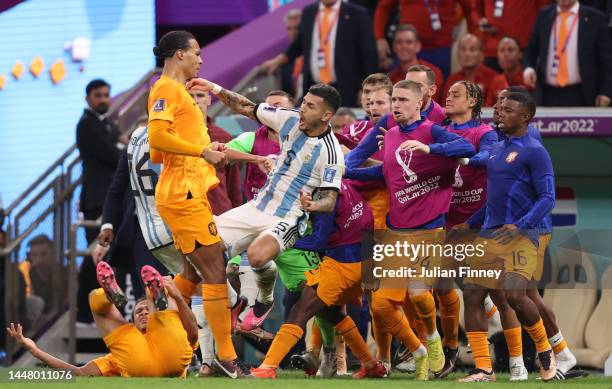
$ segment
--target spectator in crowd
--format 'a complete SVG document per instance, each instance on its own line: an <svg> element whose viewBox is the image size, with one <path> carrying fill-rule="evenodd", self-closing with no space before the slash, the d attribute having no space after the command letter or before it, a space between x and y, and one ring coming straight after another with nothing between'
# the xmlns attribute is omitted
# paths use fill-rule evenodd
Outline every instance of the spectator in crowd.
<svg viewBox="0 0 612 389"><path fill-rule="evenodd" d="M523 82L523 77L522 54L519 41L512 37L507 36L501 39L498 46L498 60L503 72L493 78L487 93L486 102L486 106L491 107L495 104L498 92L511 86L525 86ZM526 89L533 89L528 87Z"/></svg>
<svg viewBox="0 0 612 389"><path fill-rule="evenodd" d="M303 79L303 94L307 91L309 87L317 83L325 83L334 86L341 95L343 105L352 107L356 107L360 83L367 75L375 72L377 67L377 58L375 41L372 33L371 22L366 10L358 6L338 0L320 0L319 2L304 7L298 37L285 52L263 63L262 66L271 73L281 65L289 62L304 54Z"/></svg>
<svg viewBox="0 0 612 389"><path fill-rule="evenodd" d="M105 116L110 106L110 85L105 81L98 78L88 83L86 87L86 101L88 105L78 123L76 134L76 140L82 161L82 177L83 181L80 198L80 209L86 220L95 220L101 216L105 197L114 173L120 152L117 144L122 143L127 144L127 137L122 137L119 128ZM79 273L78 308L77 320L81 322L92 322L93 318L89 307L88 294L97 283L94 264L91 257L86 257L82 263ZM86 238L89 245L96 239L98 232L96 228L86 228Z"/></svg>
<svg viewBox="0 0 612 389"><path fill-rule="evenodd" d="M379 0L374 17L374 29L379 57L381 62L392 55L387 41L384 36L387 23L393 10L399 3L400 24L409 24L414 26L418 32L423 48L419 54L422 59L434 64L443 71L444 78L450 74L451 56L451 47L453 43L453 30L455 22L455 15L456 5L460 3L465 15L470 15L470 0Z"/></svg>
<svg viewBox="0 0 612 389"><path fill-rule="evenodd" d="M408 24L403 24L398 26L394 36L393 45L394 52L397 56L399 63L397 67L390 72L389 76L393 84L405 79L406 74L409 68L416 65L423 65L428 67L434 71L436 78L436 82L437 90L434 96L434 100L438 101L444 84L444 79L443 72L436 66L423 59L419 59L417 56L421 50L422 46L419 34L415 26Z"/></svg>
<svg viewBox="0 0 612 389"><path fill-rule="evenodd" d="M281 89L287 92L293 96L295 96L298 91L301 82L300 80L303 67L303 56L300 56L294 60L280 66L281 80ZM289 40L292 44L298 37L299 33L299 27L301 19L301 9L291 9L284 17L284 22Z"/></svg>
<svg viewBox="0 0 612 389"><path fill-rule="evenodd" d="M552 0L473 0L473 6L472 17L477 22L482 35L484 46L485 64L499 72L503 72L497 60L497 48L502 37L507 36L512 36L517 38L521 49L525 49L539 10L543 7L550 4Z"/></svg>
<svg viewBox="0 0 612 389"><path fill-rule="evenodd" d="M525 84L532 88L536 87L536 102L544 106L593 106L606 107L610 105L612 94L612 52L611 39L608 27L609 20L598 10L581 4L575 0L558 0L556 5L552 5L542 10L539 14L526 51L526 68L524 72Z"/></svg>
<svg viewBox="0 0 612 389"><path fill-rule="evenodd" d="M26 285L22 274L20 271L16 271L17 278L15 278L17 294L15 295L11 295L12 306L5 307L4 303L6 300L7 287L5 282L7 277L6 276L5 271L10 271L4 267L7 263L5 256L0 255L0 301L2 305L2 309L0 309L0 328L6 328L8 325L7 317L5 315L10 312L15 312L17 316L13 317L9 316L9 319L15 321L17 320L23 323L28 323L26 329L29 329L29 324L27 320L26 307ZM7 235L5 231L0 228L0 250L6 248L7 240ZM5 349L5 336L0 336L0 350ZM8 262L9 266L13 266L11 262Z"/></svg>
<svg viewBox="0 0 612 389"><path fill-rule="evenodd" d="M453 84L462 80L467 80L479 86L482 92L482 96L486 96L488 90L493 78L497 75L496 71L484 65L483 62L484 57L482 41L476 36L472 34L467 34L460 39L458 44L457 57L458 62L461 66L461 70L451 75L447 80L443 93L443 97L442 101L445 101L448 91Z"/></svg>
<svg viewBox="0 0 612 389"><path fill-rule="evenodd" d="M243 204L243 199L241 190L240 167L238 164L228 164L224 165L218 165L215 167L219 185L208 192L207 197L210 203L214 215L219 215ZM232 135L214 123L212 119L207 115L208 109L211 103L211 97L208 92L196 91L191 91L188 93L193 97L206 120L209 136L213 142L227 143L233 139Z"/></svg>
<svg viewBox="0 0 612 389"><path fill-rule="evenodd" d="M332 131L337 134L342 134L345 126L349 126L356 121L356 115L350 108L342 107L336 111L335 115L331 118Z"/></svg>
<svg viewBox="0 0 612 389"><path fill-rule="evenodd" d="M26 259L20 263L19 268L25 282L25 287L27 314L30 323L35 323L42 313L47 318L61 310L65 304L67 279L65 276L65 272L56 256L54 244L47 235L41 234L32 238L28 243L28 250Z"/></svg>

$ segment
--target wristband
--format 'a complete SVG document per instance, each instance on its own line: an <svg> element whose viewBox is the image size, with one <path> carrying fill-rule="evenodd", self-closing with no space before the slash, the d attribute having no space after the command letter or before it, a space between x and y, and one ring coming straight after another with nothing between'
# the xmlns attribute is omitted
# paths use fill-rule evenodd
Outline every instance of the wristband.
<svg viewBox="0 0 612 389"><path fill-rule="evenodd" d="M212 93L216 95L222 91L220 90L224 89L219 85L215 83L211 83L213 84Z"/></svg>

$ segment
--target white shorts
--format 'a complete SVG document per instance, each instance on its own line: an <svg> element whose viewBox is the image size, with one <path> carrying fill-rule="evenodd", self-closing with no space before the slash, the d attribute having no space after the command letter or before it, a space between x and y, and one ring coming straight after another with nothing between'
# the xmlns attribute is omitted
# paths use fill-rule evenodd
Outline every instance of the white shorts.
<svg viewBox="0 0 612 389"><path fill-rule="evenodd" d="M150 250L157 260L173 274L179 274L183 269L183 255L178 251L173 243L154 249Z"/></svg>
<svg viewBox="0 0 612 389"><path fill-rule="evenodd" d="M279 244L281 252L290 247L294 244L298 237L297 219L293 218L282 218L270 215L257 209L252 200L242 206L232 209L218 216L214 216L214 220L217 227L217 230L227 249L228 256L231 258L244 252L252 242L261 234L269 235L275 238Z"/></svg>

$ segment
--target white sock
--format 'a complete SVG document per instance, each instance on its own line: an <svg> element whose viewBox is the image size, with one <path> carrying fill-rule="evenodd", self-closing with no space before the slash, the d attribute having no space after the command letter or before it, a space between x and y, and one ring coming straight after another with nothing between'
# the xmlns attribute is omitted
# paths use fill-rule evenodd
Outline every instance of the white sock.
<svg viewBox="0 0 612 389"><path fill-rule="evenodd" d="M509 360L509 367L512 367L517 365L525 367L524 366L524 362L523 357L521 354L520 356L510 357Z"/></svg>
<svg viewBox="0 0 612 389"><path fill-rule="evenodd" d="M261 267L257 268L253 268L257 285L259 290L259 293L257 297L257 301L264 304L271 304L274 299L274 291L275 283L277 275L277 270L276 265L273 260Z"/></svg>
<svg viewBox="0 0 612 389"><path fill-rule="evenodd" d="M192 304L192 310L196 316L196 320L200 328L198 331L198 338L201 350L203 362L204 363L210 366L215 356L214 339L209 325L205 315L201 301L197 304ZM201 296L194 296L201 298Z"/></svg>
<svg viewBox="0 0 612 389"><path fill-rule="evenodd" d="M494 307L495 306L490 296L488 295L485 297L484 304L485 313L489 314L489 313Z"/></svg>
<svg viewBox="0 0 612 389"><path fill-rule="evenodd" d="M555 355L558 360L568 361L574 358L574 357L569 348L570 347L565 347L564 349L557 354L555 354Z"/></svg>
<svg viewBox="0 0 612 389"><path fill-rule="evenodd" d="M434 340L440 337L439 332L438 334L437 329L434 333L426 335L426 339L429 341Z"/></svg>
<svg viewBox="0 0 612 389"><path fill-rule="evenodd" d="M238 296L236 292L231 285L229 281L227 281L228 291L228 299L230 307L232 307L236 304Z"/></svg>
<svg viewBox="0 0 612 389"><path fill-rule="evenodd" d="M549 338L549 342L553 348L560 344L563 340L563 337L560 330L558 333Z"/></svg>
<svg viewBox="0 0 612 389"><path fill-rule="evenodd" d="M259 291L256 281L256 277L253 270L250 266L242 266L242 264L239 268L239 279L241 284L240 291L240 295L246 298L249 306L254 305Z"/></svg>
<svg viewBox="0 0 612 389"><path fill-rule="evenodd" d="M422 344L414 351L412 351L412 354L415 358L423 356L427 354L427 349Z"/></svg>

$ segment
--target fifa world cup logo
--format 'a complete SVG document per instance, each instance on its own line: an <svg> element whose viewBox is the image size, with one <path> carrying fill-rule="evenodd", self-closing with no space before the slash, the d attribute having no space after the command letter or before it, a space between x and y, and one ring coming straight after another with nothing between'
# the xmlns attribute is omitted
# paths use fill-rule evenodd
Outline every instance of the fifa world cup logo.
<svg viewBox="0 0 612 389"><path fill-rule="evenodd" d="M460 174L460 166L457 166L455 173L453 187L458 188L462 187L463 185L463 180Z"/></svg>
<svg viewBox="0 0 612 389"><path fill-rule="evenodd" d="M395 152L396 161L403 170L403 177L407 184L411 184L417 181L418 177L416 173L410 169L410 164L412 159L413 151L407 151L399 147Z"/></svg>

